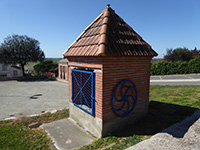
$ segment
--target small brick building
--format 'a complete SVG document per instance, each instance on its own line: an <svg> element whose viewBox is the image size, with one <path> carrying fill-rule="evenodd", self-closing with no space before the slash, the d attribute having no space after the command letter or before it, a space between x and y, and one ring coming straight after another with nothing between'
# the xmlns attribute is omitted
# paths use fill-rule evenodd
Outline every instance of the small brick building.
<svg viewBox="0 0 200 150"><path fill-rule="evenodd" d="M125 23L123 19L116 14L114 10L107 5L107 7L84 31L67 50L63 53L64 57L68 59L69 73L69 99L70 117L97 137L103 137L127 124L137 120L142 116L146 114L148 110L149 98L149 85L151 61L152 57L157 56L157 53L152 49L150 45L143 40L129 25Z"/></svg>

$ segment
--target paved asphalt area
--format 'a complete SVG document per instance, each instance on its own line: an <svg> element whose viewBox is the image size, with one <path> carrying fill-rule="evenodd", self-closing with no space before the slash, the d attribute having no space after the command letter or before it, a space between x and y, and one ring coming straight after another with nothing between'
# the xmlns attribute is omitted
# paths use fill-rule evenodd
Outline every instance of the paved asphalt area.
<svg viewBox="0 0 200 150"><path fill-rule="evenodd" d="M153 85L200 85L200 74L195 74L193 75L177 75L161 76L151 76L150 80L150 84Z"/></svg>
<svg viewBox="0 0 200 150"><path fill-rule="evenodd" d="M68 108L68 84L56 81L48 81L41 80L43 81L25 81L21 82L17 81L1 81L0 84L0 120L11 117L12 118L26 116L43 113L46 111L52 112L56 110L65 109L63 108Z"/></svg>

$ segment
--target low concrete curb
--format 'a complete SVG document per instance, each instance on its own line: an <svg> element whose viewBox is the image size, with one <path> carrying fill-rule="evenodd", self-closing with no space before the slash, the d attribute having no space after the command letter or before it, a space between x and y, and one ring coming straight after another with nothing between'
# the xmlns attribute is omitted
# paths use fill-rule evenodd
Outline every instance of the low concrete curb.
<svg viewBox="0 0 200 150"><path fill-rule="evenodd" d="M200 148L200 110L197 110L193 115L187 118L181 122L173 125L159 133L153 136L149 139L141 142L127 149L128 150L144 150L148 149L155 150L170 150L168 149L177 150L199 150Z"/></svg>

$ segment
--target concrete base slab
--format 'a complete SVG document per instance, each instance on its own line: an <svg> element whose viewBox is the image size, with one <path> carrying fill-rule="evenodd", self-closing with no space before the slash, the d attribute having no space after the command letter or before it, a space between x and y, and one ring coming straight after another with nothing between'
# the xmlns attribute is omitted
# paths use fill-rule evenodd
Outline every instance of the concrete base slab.
<svg viewBox="0 0 200 150"><path fill-rule="evenodd" d="M62 150L69 150L81 147L85 145L91 144L94 140L95 138L88 133L80 127L74 122L71 119L67 118L69 119L64 119L60 120L50 123L44 124L41 126L47 133L52 139L56 148Z"/></svg>
<svg viewBox="0 0 200 150"><path fill-rule="evenodd" d="M94 116L90 115L84 111L73 104L71 103L69 103L70 118L76 122L86 130L88 131L93 135L98 138L101 138L102 136L102 124L103 124L102 120Z"/></svg>

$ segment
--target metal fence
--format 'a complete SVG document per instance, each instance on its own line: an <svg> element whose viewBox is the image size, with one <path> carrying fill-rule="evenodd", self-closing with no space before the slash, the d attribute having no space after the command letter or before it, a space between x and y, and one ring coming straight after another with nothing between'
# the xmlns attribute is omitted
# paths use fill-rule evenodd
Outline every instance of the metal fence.
<svg viewBox="0 0 200 150"><path fill-rule="evenodd" d="M82 109L92 115L95 115L95 73L87 71L72 69L71 75L72 77L72 103L76 106Z"/></svg>

